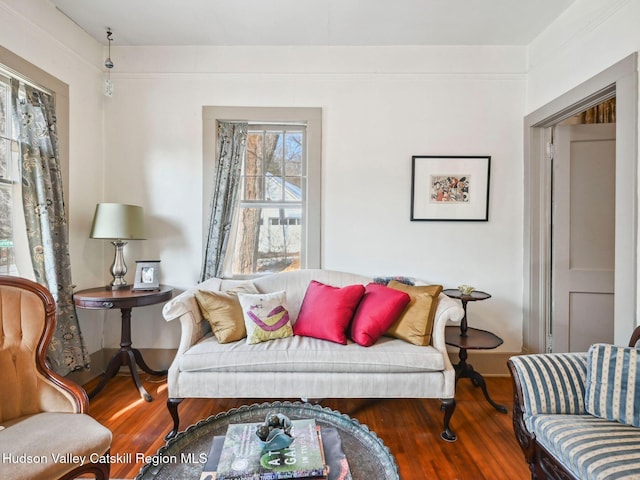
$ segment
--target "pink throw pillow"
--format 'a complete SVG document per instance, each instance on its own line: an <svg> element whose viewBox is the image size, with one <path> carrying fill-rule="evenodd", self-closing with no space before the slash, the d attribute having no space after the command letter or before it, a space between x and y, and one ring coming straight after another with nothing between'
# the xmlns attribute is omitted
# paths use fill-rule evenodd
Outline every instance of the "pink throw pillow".
<svg viewBox="0 0 640 480"><path fill-rule="evenodd" d="M342 344L347 344L347 336L346 331L365 290L364 285L351 285L340 288L328 285L312 280L307 289L296 321L293 328L295 335L307 336L331 341Z"/></svg>
<svg viewBox="0 0 640 480"><path fill-rule="evenodd" d="M351 326L351 338L360 345L367 347L372 345L393 325L410 301L410 297L407 293L374 283L369 283L366 287L364 295L353 318Z"/></svg>

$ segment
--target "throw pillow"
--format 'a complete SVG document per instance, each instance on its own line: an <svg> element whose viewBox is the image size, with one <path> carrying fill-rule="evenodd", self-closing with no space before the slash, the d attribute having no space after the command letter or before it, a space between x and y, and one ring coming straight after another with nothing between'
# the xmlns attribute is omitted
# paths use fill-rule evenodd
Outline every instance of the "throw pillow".
<svg viewBox="0 0 640 480"><path fill-rule="evenodd" d="M429 345L431 341L431 335L438 301L438 297L443 287L440 285L418 286L409 286L393 280L389 282L388 287L394 289L407 293L410 297L410 302L397 320L387 331L385 335L404 340L410 343L421 346Z"/></svg>
<svg viewBox="0 0 640 480"><path fill-rule="evenodd" d="M342 344L347 344L347 336L346 331L365 290L364 285L351 285L340 288L328 285L312 280L305 293L298 317L294 325L294 334L322 339Z"/></svg>
<svg viewBox="0 0 640 480"><path fill-rule="evenodd" d="M411 277L403 276L377 276L373 278L373 283L387 286L390 281L394 280L407 285L415 285L415 279Z"/></svg>
<svg viewBox="0 0 640 480"><path fill-rule="evenodd" d="M239 292L258 293L256 288L252 283L248 282L247 284L239 286L229 290L216 292L204 290L196 290L195 297L203 317L209 322L212 331L219 343L223 344L233 342L241 339L246 336L246 330L242 310L237 296Z"/></svg>
<svg viewBox="0 0 640 480"><path fill-rule="evenodd" d="M587 367L587 381L585 396L585 410L592 415L612 421L616 421L625 424L640 427L640 377L640 360L639 349L631 347L624 347L605 344L596 344L591 346L588 352Z"/></svg>
<svg viewBox="0 0 640 480"><path fill-rule="evenodd" d="M247 333L247 344L253 344L275 339L288 337L293 335L293 332L286 304L286 293L284 291L267 294L251 294L239 293L238 296L244 317L244 321Z"/></svg>
<svg viewBox="0 0 640 480"><path fill-rule="evenodd" d="M407 293L374 283L370 283L365 287L365 292L359 304L351 324L351 338L360 345L368 347L374 344L398 318L410 301L410 297Z"/></svg>

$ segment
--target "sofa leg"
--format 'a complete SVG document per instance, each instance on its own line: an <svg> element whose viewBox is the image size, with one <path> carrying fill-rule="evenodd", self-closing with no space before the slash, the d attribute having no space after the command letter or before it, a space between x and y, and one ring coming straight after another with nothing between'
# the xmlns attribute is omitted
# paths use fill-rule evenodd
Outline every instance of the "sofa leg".
<svg viewBox="0 0 640 480"><path fill-rule="evenodd" d="M177 434L179 426L179 422L178 405L184 400L181 398L168 398L167 403L167 407L170 414L173 420L173 429L165 436L165 440L169 440Z"/></svg>
<svg viewBox="0 0 640 480"><path fill-rule="evenodd" d="M452 399L441 399L441 408L444 412L444 430L441 434L441 438L446 441L451 442L455 442L457 439L457 437L453 431L449 427L450 420L453 414L456 407L455 399L451 398Z"/></svg>

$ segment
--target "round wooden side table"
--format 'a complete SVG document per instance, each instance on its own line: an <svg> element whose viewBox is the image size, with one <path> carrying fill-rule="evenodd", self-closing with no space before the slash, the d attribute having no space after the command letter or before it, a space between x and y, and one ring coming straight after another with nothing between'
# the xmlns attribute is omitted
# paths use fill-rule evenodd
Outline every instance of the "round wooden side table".
<svg viewBox="0 0 640 480"><path fill-rule="evenodd" d="M131 314L132 308L156 304L170 300L173 292L173 288L165 285L160 285L159 289L147 291L127 289L111 290L105 287L101 287L83 290L74 293L74 303L78 308L91 309L108 309L119 308L121 312L121 338L120 349L111 359L98 385L87 395L92 398L103 389L107 382L117 374L121 366L128 366L133 381L141 396L148 402L153 400L152 396L146 391L139 378L136 365L151 375L163 376L167 374L167 370L159 371L153 370L146 364L139 350L132 347L131 330Z"/></svg>
<svg viewBox="0 0 640 480"><path fill-rule="evenodd" d="M485 330L468 327L467 320L467 302L472 301L479 301L491 298L490 294L480 291L474 291L470 294L464 294L457 289L447 289L442 292L449 297L461 300L464 312L460 327L451 326L445 327L445 344L459 348L459 362L453 366L456 372L455 383L461 378L469 378L475 386L479 386L488 402L497 410L502 413L507 413L507 408L493 401L488 392L484 378L480 373L474 370L472 365L467 363L468 350L486 350L495 349L503 343L502 339L493 333Z"/></svg>

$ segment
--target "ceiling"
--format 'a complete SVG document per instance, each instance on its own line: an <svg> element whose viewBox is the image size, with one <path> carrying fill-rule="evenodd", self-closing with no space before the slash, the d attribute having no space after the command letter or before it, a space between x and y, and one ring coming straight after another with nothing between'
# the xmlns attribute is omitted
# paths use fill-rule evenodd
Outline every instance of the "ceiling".
<svg viewBox="0 0 640 480"><path fill-rule="evenodd" d="M47 0L100 42L106 44L106 28L113 29L113 46L136 45L291 46L378 46L411 45L527 45L576 0L88 0Z"/></svg>

